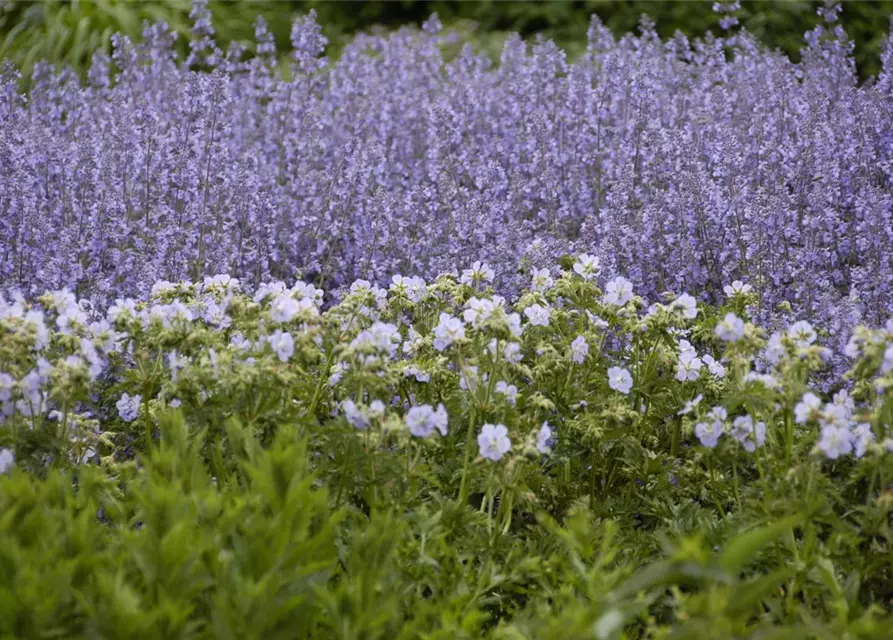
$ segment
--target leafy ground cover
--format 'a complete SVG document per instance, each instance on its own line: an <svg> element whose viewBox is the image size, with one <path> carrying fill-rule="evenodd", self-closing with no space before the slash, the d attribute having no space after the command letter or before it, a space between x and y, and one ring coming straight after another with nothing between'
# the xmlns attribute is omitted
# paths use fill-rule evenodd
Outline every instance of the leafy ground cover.
<svg viewBox="0 0 893 640"><path fill-rule="evenodd" d="M747 283L730 283L722 307L705 306L681 291L648 305L624 278L602 276L597 258L586 254L532 274L528 287L513 301L492 293L493 271L485 262L432 281L396 275L388 289L358 280L340 302L325 309L323 291L304 283L264 283L249 295L228 275L196 283L156 283L147 302L121 298L105 311L92 309L66 290L48 293L32 304L20 297L0 301L0 445L4 476L0 478L0 629L10 637L75 637L606 638L721 637L884 638L889 630L893 437L893 326L857 330L845 350L852 369L840 379L821 376L831 355L812 326L802 320L769 335L749 320L757 298Z"/></svg>

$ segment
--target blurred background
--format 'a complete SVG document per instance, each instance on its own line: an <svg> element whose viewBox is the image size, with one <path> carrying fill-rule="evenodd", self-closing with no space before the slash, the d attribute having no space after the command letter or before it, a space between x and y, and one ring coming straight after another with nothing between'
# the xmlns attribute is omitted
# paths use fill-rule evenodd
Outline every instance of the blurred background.
<svg viewBox="0 0 893 640"><path fill-rule="evenodd" d="M528 38L539 32L557 41L572 56L584 49L589 16L596 13L616 35L634 30L642 14L649 14L663 38L679 30L692 37L702 35L709 30L718 31L719 14L712 12L712 1L669 2L640 0L514 1L383 0L360 2L327 2L296 0L261 1L243 0L211 3L219 42L225 46L229 41L253 41L253 22L259 14L267 18L281 51L287 51L291 17L314 9L330 43L329 55L337 55L340 46L357 31L395 28L405 24L419 24L436 12L444 24L468 35L481 49L496 54L508 33L517 32ZM190 0L145 1L99 0L0 0L0 58L8 58L28 76L35 62L45 59L57 64L67 64L82 72L95 49L108 48L112 34L119 31L138 38L144 20L162 19L183 35L189 33ZM796 60L803 45L803 33L821 21L815 10L822 4L803 0L743 0L738 14L742 25L771 47L780 49ZM843 2L842 23L854 43L857 67L862 79L877 73L879 66L879 53L893 14L893 0ZM178 43L185 49L185 38Z"/></svg>

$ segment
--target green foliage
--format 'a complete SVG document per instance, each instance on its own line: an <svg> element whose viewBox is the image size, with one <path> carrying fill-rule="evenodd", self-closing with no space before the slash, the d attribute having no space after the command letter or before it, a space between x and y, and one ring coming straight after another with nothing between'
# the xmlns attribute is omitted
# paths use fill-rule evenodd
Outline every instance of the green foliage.
<svg viewBox="0 0 893 640"><path fill-rule="evenodd" d="M231 42L253 42L253 22L259 16L266 17L280 52L288 51L291 18L315 9L332 45L330 52L336 55L341 45L357 31L392 28L409 23L420 24L436 11L447 26L455 27L496 57L502 42L509 33L517 32L530 39L538 33L555 40L572 55L584 50L590 15L597 14L617 36L635 30L644 14L654 21L660 36L667 38L680 31L691 37L703 36L709 29L717 33L719 16L711 10L712 0L660 3L649 0L586 0L575 2L530 1L464 2L441 0L411 0L350 3L310 0L244 0L236 2L211 2L219 42L225 47ZM131 2L124 0L0 0L0 58L8 58L29 77L35 63L44 60L84 72L94 51L109 50L111 37L117 31L135 39L140 35L144 21L164 20L181 36L179 44L184 50L189 27L190 0ZM803 44L803 34L820 22L815 10L823 3L803 0L743 0L739 13L741 24L772 48L778 48L796 60ZM841 21L855 44L855 59L862 78L878 74L880 51L893 14L893 0L872 2L844 2Z"/></svg>
<svg viewBox="0 0 893 640"><path fill-rule="evenodd" d="M41 0L28 1L8 0L0 2L0 58L9 58L28 77L37 62L45 61L61 66L69 65L82 74L89 66L91 57L95 51L111 52L111 36L120 32L134 40L140 38L145 22L165 21L179 36L177 44L181 53L186 52L192 22L189 17L191 0L167 0L163 2L133 2L125 0ZM286 49L289 45L289 30L294 9L288 2L247 1L243 2L218 2L211 5L215 27L222 43L254 41L254 20L261 15L270 22L279 46Z"/></svg>
<svg viewBox="0 0 893 640"><path fill-rule="evenodd" d="M328 311L315 306L320 292L302 283L249 298L226 276L197 285L161 283L146 302L118 306L109 326L82 324L64 292L7 304L1 314L0 454L7 469L0 477L0 633L3 637L178 638L598 638L888 638L893 558L890 373L883 363L893 331L860 329L854 340L853 395L840 395L814 415L793 419L808 384L824 366L823 349L797 331L769 342L761 329L745 321L736 340L718 339L731 312L746 316L755 294L736 293L723 308L696 307L680 295L648 308L640 297L612 303L572 258L566 272L519 297L516 316L480 284L446 275L427 285L396 283L389 292L360 284ZM852 416L877 434L861 453L828 459L816 445L821 427L850 402ZM704 446L693 433L712 404L749 417L766 425L765 442L756 444L725 429L718 446ZM407 407L442 403L449 418L442 434L422 437L410 430ZM724 362L725 372L704 367L692 379L678 374L682 352L695 348ZM512 446L496 460L484 457L482 424L505 424ZM466 316L465 333L446 346L434 342L443 313ZM225 301L229 323L218 329L185 311ZM753 377L752 368L770 342L777 347L770 379ZM272 329L293 335L293 353L285 357L270 344ZM108 356L106 375L91 373L86 360L98 344ZM29 371L43 371L46 397L28 392L27 380ZM611 377L618 363L633 373L628 389ZM556 443L537 441L544 420L554 428ZM549 308L548 322L533 322L533 304ZM519 389L512 399L496 381L513 381ZM34 402L54 402L54 411L34 411ZM579 358L581 335L590 349Z"/></svg>

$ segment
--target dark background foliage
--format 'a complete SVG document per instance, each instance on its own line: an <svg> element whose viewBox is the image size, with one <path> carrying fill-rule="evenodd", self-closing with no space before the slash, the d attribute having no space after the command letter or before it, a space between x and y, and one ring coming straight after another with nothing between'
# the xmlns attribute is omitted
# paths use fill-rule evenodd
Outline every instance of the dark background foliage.
<svg viewBox="0 0 893 640"><path fill-rule="evenodd" d="M402 0L359 2L286 1L244 1L211 3L220 42L252 39L254 19L260 14L267 18L281 51L287 47L291 17L314 8L335 50L356 31L422 22L435 11L445 24L473 32L484 49L498 46L502 34L516 31L527 37L541 33L558 41L570 54L584 47L589 16L596 13L616 35L634 30L643 13L649 15L664 38L679 30L692 37L717 29L719 16L712 11L712 1L662 2L641 0L509 1ZM9 58L28 75L35 61L46 59L83 69L95 49L109 46L110 37L117 30L136 38L144 20L163 19L185 36L189 28L189 0L169 0L165 2L126 2L117 0L73 1L43 0L32 1L0 0L0 57ZM778 48L796 59L803 42L802 34L820 21L815 12L821 3L798 0L744 0L739 15L742 24L772 48ZM861 77L873 76L879 69L878 54L893 11L893 0L843 2L842 22L856 46L855 57Z"/></svg>

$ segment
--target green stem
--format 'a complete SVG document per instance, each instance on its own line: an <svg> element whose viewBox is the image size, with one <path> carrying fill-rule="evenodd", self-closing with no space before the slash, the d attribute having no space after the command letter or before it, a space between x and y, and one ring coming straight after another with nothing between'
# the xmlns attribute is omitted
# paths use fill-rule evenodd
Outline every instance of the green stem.
<svg viewBox="0 0 893 640"><path fill-rule="evenodd" d="M593 450L590 460L590 477L589 481L590 487L589 486L590 510L594 511L596 476L596 469L595 450Z"/></svg>
<svg viewBox="0 0 893 640"><path fill-rule="evenodd" d="M785 460L787 468L790 468L792 460L793 436L793 422L791 418L790 411L787 411L785 418L785 427L786 455Z"/></svg>
<svg viewBox="0 0 893 640"><path fill-rule="evenodd" d="M464 503L467 497L467 480L470 464L473 433L475 418L475 413L473 405L469 411L469 418L467 430L464 461L459 496L459 502Z"/></svg>
<svg viewBox="0 0 893 640"><path fill-rule="evenodd" d="M681 438L681 419L674 420L674 427L672 435L671 448L671 456L675 459L678 455L678 451L679 445Z"/></svg>
<svg viewBox="0 0 893 640"><path fill-rule="evenodd" d="M719 512L723 521L727 523L727 517L725 511L721 505L716 492L716 476L715 463L712 452L708 456L709 467L710 477L711 475L710 488L711 494L715 505Z"/></svg>
<svg viewBox="0 0 893 640"><path fill-rule="evenodd" d="M768 502L770 498L770 491L763 468L762 459L762 454L758 454L756 459L757 463L757 467L762 487L763 487L763 505L766 513L769 513Z"/></svg>
<svg viewBox="0 0 893 640"><path fill-rule="evenodd" d="M570 395L569 391L573 373L574 369L574 365L572 361L569 367L564 387L562 394L565 398L565 401L568 406L570 405Z"/></svg>
<svg viewBox="0 0 893 640"><path fill-rule="evenodd" d="M67 401L63 406L62 418L61 419L59 438L60 438L60 447L66 448L67 425L68 419L68 406ZM75 459L79 461L79 457Z"/></svg>
<svg viewBox="0 0 893 640"><path fill-rule="evenodd" d="M739 480L737 470L737 453L733 459L733 469L734 489L734 493L736 501L737 506L739 511L741 510L741 502Z"/></svg>

